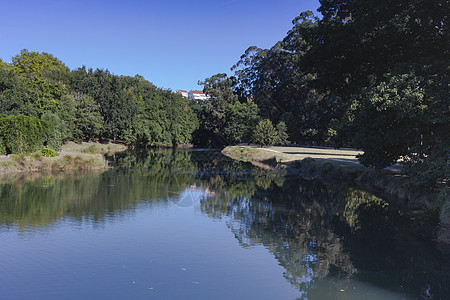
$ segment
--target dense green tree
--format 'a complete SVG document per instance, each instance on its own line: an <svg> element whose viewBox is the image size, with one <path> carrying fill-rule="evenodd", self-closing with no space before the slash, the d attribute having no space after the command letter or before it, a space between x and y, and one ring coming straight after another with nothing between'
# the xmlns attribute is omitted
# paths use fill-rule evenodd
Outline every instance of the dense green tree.
<svg viewBox="0 0 450 300"><path fill-rule="evenodd" d="M289 136L287 132L287 127L285 122L281 121L277 124L276 129L278 133L278 139L276 143L276 144L283 145L289 144Z"/></svg>
<svg viewBox="0 0 450 300"><path fill-rule="evenodd" d="M196 112L199 119L199 128L194 135L195 144L218 146L230 144L229 143L224 133L227 118L226 117L227 110L230 104L234 104L239 99L234 90L237 80L233 77L228 77L225 73L220 73L210 77L199 83L199 85L203 85L204 87L203 91L211 98L207 100L195 100L191 102L191 106Z"/></svg>
<svg viewBox="0 0 450 300"><path fill-rule="evenodd" d="M252 101L248 101L243 103L239 102L229 105L226 111L226 119L224 131L224 135L229 144L233 144L241 142L250 142L252 137L253 130L258 123L260 118L258 114L258 108L256 104Z"/></svg>
<svg viewBox="0 0 450 300"><path fill-rule="evenodd" d="M27 154L41 149L44 144L48 140L50 128L46 122L38 118L19 115L6 115L0 114L0 150L2 155L9 154Z"/></svg>
<svg viewBox="0 0 450 300"><path fill-rule="evenodd" d="M19 81L21 81L22 88L25 91L20 95L25 98L22 101L33 108L29 112L35 116L40 117L44 112L49 111L56 113L61 109L59 100L63 95L67 93L67 89L61 79L66 78L68 74L69 70L64 64L50 54L46 53L31 52L25 49L12 58L12 71Z"/></svg>
<svg viewBox="0 0 450 300"><path fill-rule="evenodd" d="M264 119L266 120L261 120L257 125L253 133L253 138L255 142L256 143L262 146L271 146L275 144L279 140L279 136L277 131L270 120L268 119Z"/></svg>
<svg viewBox="0 0 450 300"><path fill-rule="evenodd" d="M161 146L170 147L191 142L192 133L198 125L196 116L185 99L169 90L159 89L139 75L134 77L114 75L107 70L81 68L71 71L60 61L50 54L23 50L13 58L11 64L0 62L0 113L12 115L21 114L46 119L52 126L52 142L59 143L68 139L79 141L96 139L118 141L131 146ZM60 147L55 144L54 148Z"/></svg>
<svg viewBox="0 0 450 300"><path fill-rule="evenodd" d="M60 147L65 140L69 137L70 132L64 121L57 115L50 112L46 112L42 115L41 119L46 122L47 127L48 126L46 142L46 146L52 149L56 150L60 150Z"/></svg>
<svg viewBox="0 0 450 300"><path fill-rule="evenodd" d="M344 110L335 96L328 93L320 93L309 84L314 80L315 75L304 70L301 62L306 52L310 47L308 39L304 33L310 31L317 26L317 20L311 12L305 12L293 21L294 27L283 40L277 43L271 49L261 49L254 46L249 47L236 65L232 68L236 73L238 80L238 86L234 89L243 97L252 97L259 108L263 118L269 118L275 124L282 120L286 123L289 135L296 143L317 143L321 144L325 142L332 118L341 118Z"/></svg>
<svg viewBox="0 0 450 300"><path fill-rule="evenodd" d="M67 135L75 140L80 141L84 140L86 141L98 139L100 137L103 124L103 119L100 113L100 106L90 96L80 93L70 93L62 97L61 101L63 108L62 114L64 115L71 132Z"/></svg>
<svg viewBox="0 0 450 300"><path fill-rule="evenodd" d="M304 70L316 74L313 85L323 92L335 93L348 111L338 127L337 136L341 143L364 149L365 154L360 158L364 164L381 168L391 164L401 157L407 162L409 167L403 169L415 178L422 177L419 183L422 187L432 187L437 179L447 179L449 160L448 138L449 114L449 92L448 85L450 58L450 49L447 44L450 39L447 12L450 8L449 0L431 1L367 1L323 0L319 9L323 16L314 28L298 28L294 31L308 40L309 48L301 60Z"/></svg>

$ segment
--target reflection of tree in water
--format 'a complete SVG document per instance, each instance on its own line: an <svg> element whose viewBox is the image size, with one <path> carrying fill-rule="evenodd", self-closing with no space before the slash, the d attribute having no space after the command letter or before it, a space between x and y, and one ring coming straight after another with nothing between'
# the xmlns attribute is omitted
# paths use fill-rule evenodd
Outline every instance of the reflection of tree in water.
<svg viewBox="0 0 450 300"><path fill-rule="evenodd" d="M286 271L284 275L289 282L304 291L312 288L315 278L323 278L332 272L345 276L351 276L354 267L350 261L349 256L343 249L340 237L334 233L334 217L339 214L339 199L343 197L344 192L331 189L320 183L297 179L288 179L284 185L279 182L277 177L272 178L278 183L267 184L268 175L264 185L255 188L253 194L231 197L224 193L212 199L202 201L201 206L202 211L213 217L230 216L229 226L241 244L246 247L262 243L276 258ZM246 182L250 185L255 184L255 180Z"/></svg>
<svg viewBox="0 0 450 300"><path fill-rule="evenodd" d="M78 220L89 219L97 222L121 214L134 208L139 204L151 202L156 205L167 205L168 199L178 197L194 180L194 172L188 172L184 170L196 170L190 159L189 152L176 153L171 149L170 151L147 151L138 155L134 154L126 154L116 155L115 162L117 169L113 169L103 173L66 176L61 175L45 177L35 180L19 180L15 182L0 184L0 218L3 225L14 224L20 227L35 226L47 226L60 219L67 216Z"/></svg>
<svg viewBox="0 0 450 300"><path fill-rule="evenodd" d="M423 293L429 286L438 300L448 293L449 264L431 243L423 243L423 238L430 233L425 227L413 228L395 213L390 211L386 202L372 194L344 186L326 185L316 180L306 180L298 178L287 178L283 185L273 183L259 186L250 177L246 184L251 187L252 193L245 193L235 196L236 190L230 194L225 188L212 199L206 199L201 202L201 210L208 215L215 218L229 217L228 225L243 247L248 247L258 244L264 245L285 269L285 278L307 296L314 288L319 279L327 278L359 279L370 282L382 287L404 293L405 288L416 296ZM228 186L225 181L222 186Z"/></svg>

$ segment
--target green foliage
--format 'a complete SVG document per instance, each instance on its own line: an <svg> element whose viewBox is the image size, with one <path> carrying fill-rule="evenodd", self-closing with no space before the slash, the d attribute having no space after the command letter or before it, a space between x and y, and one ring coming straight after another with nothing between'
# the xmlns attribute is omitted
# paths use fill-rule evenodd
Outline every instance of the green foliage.
<svg viewBox="0 0 450 300"><path fill-rule="evenodd" d="M54 71L59 70L64 71L68 71L68 68L60 61L52 55L44 52L40 53L31 51L31 52L26 49L22 49L20 53L12 58L12 67L15 73L19 74L23 74L27 76L31 76L35 77L41 75L48 74L49 71Z"/></svg>
<svg viewBox="0 0 450 300"><path fill-rule="evenodd" d="M225 73L220 73L207 78L203 82L199 82L199 84L204 85L204 92L211 97L209 100L201 101L192 101L191 104L192 109L196 112L199 120L199 127L194 136L194 143L198 145L217 146L230 144L225 133L225 128L227 120L227 111L230 104L234 104L238 99L237 95L234 92L234 88L236 83L234 77L228 77Z"/></svg>
<svg viewBox="0 0 450 300"><path fill-rule="evenodd" d="M84 140L87 141L99 139L101 132L103 123L103 119L100 113L100 108L99 104L95 102L93 98L87 95L80 93L72 93L63 96L61 99L62 106L65 108L62 113L65 117L66 122L70 125L71 131L71 137L75 140L80 141Z"/></svg>
<svg viewBox="0 0 450 300"><path fill-rule="evenodd" d="M3 146L2 147L6 153L19 154L26 153L30 153L40 149L47 140L49 132L49 127L46 122L37 118L24 116L23 115L13 116L0 115L0 138Z"/></svg>
<svg viewBox="0 0 450 300"><path fill-rule="evenodd" d="M282 40L268 50L252 46L247 49L233 69L236 77L233 89L241 101L250 98L256 103L263 118L268 118L275 123L285 121L287 134L295 143L318 144L332 144L337 147L352 146L365 150L360 161L366 165L383 168L402 158L404 162L403 172L411 177L411 184L419 188L433 188L438 183L446 185L449 175L449 94L448 90L450 57L448 19L444 7L448 7L448 1L423 1L407 0L400 3L393 1L382 2L363 0L354 1L336 0L322 1L318 10L324 17L319 18L309 11L301 13L293 22L293 27Z"/></svg>
<svg viewBox="0 0 450 300"><path fill-rule="evenodd" d="M186 99L179 95L167 90L158 89L140 76L130 77L113 75L107 70L87 70L83 67L71 72L71 82L72 96L67 101L75 101L83 113L74 118L75 127L80 129L75 137L86 139L93 139L98 135L103 139L107 139L115 141L121 141L130 146L155 146L170 147L190 142L192 133L197 128L198 124L196 116L190 108ZM93 99L96 105L91 105L89 97Z"/></svg>
<svg viewBox="0 0 450 300"><path fill-rule="evenodd" d="M44 113L48 111L56 113L61 109L60 100L61 96L68 92L62 81L67 81L69 70L60 60L47 53L30 52L25 49L12 58L12 66L11 70L18 84L12 91L15 93L20 93L21 101L25 105L30 105L32 109L25 109L28 111L20 111L20 113L39 117Z"/></svg>
<svg viewBox="0 0 450 300"><path fill-rule="evenodd" d="M59 150L63 142L67 137L69 133L67 128L63 120L61 120L59 116L50 112L46 112L42 115L41 119L47 123L48 127L48 131L47 142L46 146L50 148L55 150Z"/></svg>
<svg viewBox="0 0 450 300"><path fill-rule="evenodd" d="M410 175L410 184L416 188L435 188L436 184L448 180L449 168L449 96L448 87L450 58L448 20L444 7L448 7L448 1L410 1L394 2L328 0L322 1L319 10L324 17L312 27L294 27L290 34L291 38L302 37L306 42L305 54L300 61L304 71L316 74L311 84L320 91L337 95L347 111L341 117L339 126L330 126L330 141L337 142L336 146L351 145L365 150L361 160L365 165L383 168L402 158L405 162L404 173Z"/></svg>
<svg viewBox="0 0 450 300"><path fill-rule="evenodd" d="M42 156L47 157L55 157L59 155L60 154L52 149L48 148L44 148L40 151L42 152Z"/></svg>
<svg viewBox="0 0 450 300"><path fill-rule="evenodd" d="M418 118L422 119L426 110L426 106L423 89L421 87L419 79L413 75L403 74L401 75L389 77L387 81L379 83L364 90L361 98L356 105L352 107L353 120L351 131L354 135L353 140L356 146L364 149L365 154L361 157L361 161L366 165L373 165L382 168L394 163L399 157L408 153L408 149L416 142L415 138L420 132L420 124L414 124L414 120Z"/></svg>
<svg viewBox="0 0 450 300"><path fill-rule="evenodd" d="M240 142L250 142L252 137L253 130L258 123L260 118L258 115L258 108L256 104L252 101L248 101L244 103L238 102L229 105L226 111L226 120L225 124L224 133L225 138L229 144L234 144Z"/></svg>
<svg viewBox="0 0 450 300"><path fill-rule="evenodd" d="M289 144L289 136L287 132L287 127L285 122L281 121L277 124L276 129L278 133L278 139L276 142L276 144L283 145Z"/></svg>
<svg viewBox="0 0 450 300"><path fill-rule="evenodd" d="M3 138L4 137L0 136L0 155L6 155L7 153L6 145L5 144L3 140Z"/></svg>
<svg viewBox="0 0 450 300"><path fill-rule="evenodd" d="M277 130L275 128L272 123L269 119L264 119L266 120L261 120L257 125L253 133L254 142L262 146L272 146L278 141L279 137Z"/></svg>
<svg viewBox="0 0 450 300"><path fill-rule="evenodd" d="M317 27L317 20L313 16L312 12L305 12L293 21L294 27L283 40L277 43L269 49L262 49L252 46L248 48L236 65L232 68L235 72L238 84L235 89L242 99L251 97L258 106L262 117L268 118L275 124L284 120L289 138L298 143L316 143L321 144L325 141L331 119L336 118L341 118L344 110L343 106L334 95L320 92L311 85L315 78L314 74L305 71L300 62L309 48L307 37L299 33Z"/></svg>
<svg viewBox="0 0 450 300"><path fill-rule="evenodd" d="M188 104L186 99L167 90L159 89L139 75L134 77L113 75L107 70L88 70L84 67L71 71L58 59L47 53L31 52L25 49L12 58L12 64L0 63L0 113L11 115L22 115L44 119L49 127L47 146L58 151L60 144L66 140L83 141L96 140L100 139L122 142L131 146L159 146L170 147L191 142L193 132L198 126L197 117ZM4 140L0 145L0 151L4 153L12 151L6 148Z"/></svg>

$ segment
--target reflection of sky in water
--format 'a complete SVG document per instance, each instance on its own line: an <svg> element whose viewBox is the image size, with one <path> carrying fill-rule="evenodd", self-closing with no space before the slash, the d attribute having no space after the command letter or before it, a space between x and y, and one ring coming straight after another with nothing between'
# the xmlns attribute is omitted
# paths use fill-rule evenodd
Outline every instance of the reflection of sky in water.
<svg viewBox="0 0 450 300"><path fill-rule="evenodd" d="M283 270L264 247L260 246L248 249L240 247L226 225L225 221L214 220L198 213L194 205L207 195L202 190L192 190L188 188L177 197L170 199L169 206L153 205L144 201L133 210L115 219L106 219L102 226L95 226L93 220L62 219L44 234L32 234L20 239L16 230L1 228L0 235L2 242L0 249L0 279L3 299L142 299L150 297L169 299L295 299L300 293L289 285L282 276Z"/></svg>
<svg viewBox="0 0 450 300"><path fill-rule="evenodd" d="M185 189L182 193L177 196L173 198L171 198L171 202L172 202L177 205L183 207L187 207L194 206L200 202L201 200L210 197L214 197L215 193L207 188L201 187L202 186L191 185L191 186Z"/></svg>

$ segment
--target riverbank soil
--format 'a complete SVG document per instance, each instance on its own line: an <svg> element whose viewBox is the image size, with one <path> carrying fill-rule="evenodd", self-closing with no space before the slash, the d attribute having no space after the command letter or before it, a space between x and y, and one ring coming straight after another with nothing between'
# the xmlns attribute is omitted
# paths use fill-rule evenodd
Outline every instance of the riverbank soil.
<svg viewBox="0 0 450 300"><path fill-rule="evenodd" d="M108 166L104 156L107 154L112 155L112 154L126 150L126 146L112 143L104 144L93 142L77 144L77 143L70 142L63 145L57 156L53 157L44 157L40 151L27 155L16 155L0 156L0 178L12 176L19 174L23 174L41 172L66 171L93 170L100 170L107 169Z"/></svg>

